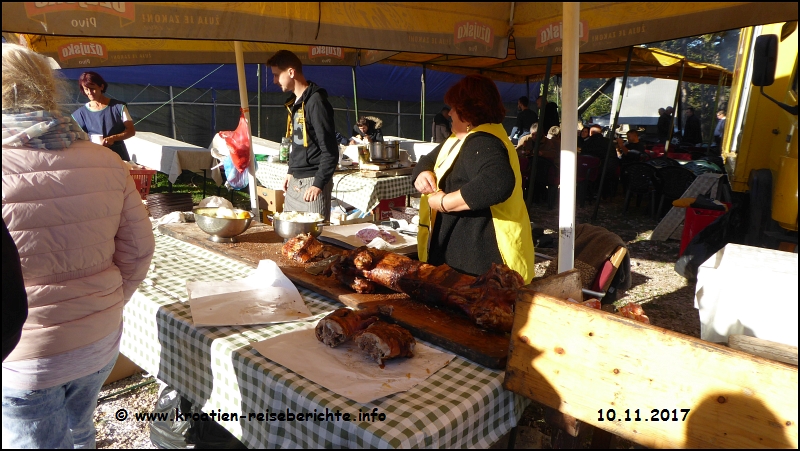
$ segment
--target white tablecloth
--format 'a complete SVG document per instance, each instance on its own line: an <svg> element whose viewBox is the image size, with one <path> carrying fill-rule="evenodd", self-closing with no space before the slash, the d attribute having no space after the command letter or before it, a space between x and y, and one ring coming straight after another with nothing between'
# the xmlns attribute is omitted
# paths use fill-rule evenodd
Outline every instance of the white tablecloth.
<svg viewBox="0 0 800 451"><path fill-rule="evenodd" d="M213 158L208 149L149 132L137 132L135 136L125 141L132 162L151 168L168 175L169 182L174 183L183 170L189 170L195 172L200 172L211 168L213 164Z"/></svg>
<svg viewBox="0 0 800 451"><path fill-rule="evenodd" d="M369 212L378 206L380 201L418 193L411 183L410 175L376 178L362 177L357 170L345 172L336 172L333 177L334 188L332 193L333 197L357 208L363 212ZM256 177L260 185L270 189L281 190L288 170L288 165L284 163L271 163L264 161L257 161Z"/></svg>

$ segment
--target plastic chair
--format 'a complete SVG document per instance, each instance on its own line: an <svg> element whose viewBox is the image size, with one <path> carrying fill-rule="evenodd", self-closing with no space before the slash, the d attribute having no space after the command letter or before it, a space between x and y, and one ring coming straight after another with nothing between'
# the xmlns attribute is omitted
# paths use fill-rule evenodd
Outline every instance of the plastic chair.
<svg viewBox="0 0 800 451"><path fill-rule="evenodd" d="M541 200L540 193L544 193L548 203L548 208L554 208L556 194L558 189L558 170L550 159L538 156L536 164L535 192L533 194Z"/></svg>
<svg viewBox="0 0 800 451"><path fill-rule="evenodd" d="M596 157L587 155L586 156L580 155L577 158L577 197L580 203L580 207L584 207L585 201L589 193L589 185L597 181L599 175L601 163L600 159Z"/></svg>
<svg viewBox="0 0 800 451"><path fill-rule="evenodd" d="M657 215L661 214L665 198L673 200L679 199L694 181L697 176L691 171L683 167L661 167L657 173L661 183L661 192L660 201L658 206Z"/></svg>
<svg viewBox="0 0 800 451"><path fill-rule="evenodd" d="M705 159L696 160L686 163L683 167L691 171L697 176L699 176L704 173L723 173L722 169L718 166Z"/></svg>
<svg viewBox="0 0 800 451"><path fill-rule="evenodd" d="M637 194L637 208L640 203L641 196L645 194L650 194L650 199L649 208L652 216L654 216L655 200L656 191L658 186L658 180L655 168L649 164L645 163L634 163L623 167L623 177L626 187L626 193L624 205L624 211L627 212L631 194Z"/></svg>
<svg viewBox="0 0 800 451"><path fill-rule="evenodd" d="M654 168L659 168L671 166L676 167L682 166L679 162L671 158L664 156L660 156L662 157L652 158L646 162Z"/></svg>

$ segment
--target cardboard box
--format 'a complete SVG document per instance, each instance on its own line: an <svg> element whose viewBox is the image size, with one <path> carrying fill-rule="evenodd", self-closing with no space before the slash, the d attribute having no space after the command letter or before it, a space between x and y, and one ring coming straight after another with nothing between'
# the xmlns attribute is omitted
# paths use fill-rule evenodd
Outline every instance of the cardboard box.
<svg viewBox="0 0 800 451"><path fill-rule="evenodd" d="M134 374L144 371L143 369L138 366L129 359L120 353L116 362L111 372L103 385L106 385L128 377Z"/></svg>
<svg viewBox="0 0 800 451"><path fill-rule="evenodd" d="M394 208L404 208L406 205L406 196L404 195L396 198L390 199L381 200L378 205L373 211L374 216L376 221L382 221L391 218L391 210Z"/></svg>
<svg viewBox="0 0 800 451"><path fill-rule="evenodd" d="M258 197L259 209L270 211L274 213L282 212L284 201L284 192L280 190L274 190L258 186L256 190Z"/></svg>

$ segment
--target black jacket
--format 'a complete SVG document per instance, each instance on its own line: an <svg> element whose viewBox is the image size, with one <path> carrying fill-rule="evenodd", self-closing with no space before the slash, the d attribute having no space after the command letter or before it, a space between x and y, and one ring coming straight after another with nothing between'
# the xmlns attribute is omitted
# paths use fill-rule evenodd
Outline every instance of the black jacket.
<svg viewBox="0 0 800 451"><path fill-rule="evenodd" d="M313 186L322 189L331 181L338 162L339 154L338 145L334 123L334 113L326 91L311 81L302 95L301 102L295 103L295 95L291 96L286 104L290 112L292 132L292 148L289 158L289 166L288 173L295 178L303 178L314 177ZM303 117L303 121L298 120Z"/></svg>
<svg viewBox="0 0 800 451"><path fill-rule="evenodd" d="M353 137L357 136L361 139L364 139L368 135L370 142L383 142L383 137L381 128L382 126L382 120L376 117L369 116L366 117L367 121L368 129L366 134L362 134L357 124L353 125L353 131L351 136Z"/></svg>
<svg viewBox="0 0 800 451"><path fill-rule="evenodd" d="M27 298L19 256L16 245L3 221L2 252L2 311L3 315L2 326L2 355L3 361L11 353L20 340L23 326L27 318L28 312Z"/></svg>
<svg viewBox="0 0 800 451"><path fill-rule="evenodd" d="M431 131L431 142L440 143L444 142L452 134L450 121L440 112L435 115Z"/></svg>
<svg viewBox="0 0 800 451"><path fill-rule="evenodd" d="M487 133L475 133L467 138L450 169L439 182L439 188L448 193L460 190L464 201L469 205L470 210L437 215L436 223L432 229L428 263L435 265L447 264L458 271L473 275L483 274L490 269L492 263L503 264L498 245L490 207L505 201L512 195L516 182L505 145L497 138ZM450 151L441 144L429 154L421 157L412 174L412 180L416 180L420 173L427 170L433 171L436 160L440 151Z"/></svg>
<svg viewBox="0 0 800 451"><path fill-rule="evenodd" d="M696 115L692 115L687 117L684 129L682 143L697 144L703 142L702 136L700 119Z"/></svg>
<svg viewBox="0 0 800 451"><path fill-rule="evenodd" d="M526 109L519 112L517 116L514 128L512 132L511 136L513 136L517 133L522 134L530 133L530 129L533 124L538 122L538 114L534 110L530 109ZM548 132L545 130L545 134Z"/></svg>
<svg viewBox="0 0 800 451"><path fill-rule="evenodd" d="M657 133L659 142L664 142L668 139L671 125L672 121L672 116L668 114L664 113L659 118L657 124Z"/></svg>

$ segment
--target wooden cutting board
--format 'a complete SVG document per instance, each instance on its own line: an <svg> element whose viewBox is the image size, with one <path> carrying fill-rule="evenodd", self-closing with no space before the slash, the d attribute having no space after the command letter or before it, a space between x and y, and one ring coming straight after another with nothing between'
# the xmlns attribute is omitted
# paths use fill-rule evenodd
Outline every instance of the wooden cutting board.
<svg viewBox="0 0 800 451"><path fill-rule="evenodd" d="M360 174L361 176L370 178L387 177L393 176L408 175L412 174L414 168L411 167L407 168L386 169L382 170L362 170Z"/></svg>
<svg viewBox="0 0 800 451"><path fill-rule="evenodd" d="M352 308L360 308L376 303L393 306L393 321L409 329L415 337L446 349L481 365L494 369L505 369L510 339L509 335L482 330L460 313L429 306L410 299L406 294L392 293L388 289L382 294L357 294L331 277L315 276L305 271L304 267L288 261L281 256L282 239L274 233L272 227L259 223L252 226L243 234L237 237L238 243L215 243L207 239L208 235L192 223L159 225L161 233L241 261L249 266L256 267L261 259L271 259L278 263L285 275L297 285L307 288ZM332 251L342 250L331 246Z"/></svg>

